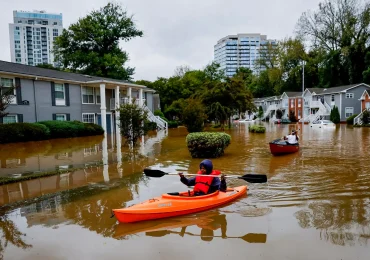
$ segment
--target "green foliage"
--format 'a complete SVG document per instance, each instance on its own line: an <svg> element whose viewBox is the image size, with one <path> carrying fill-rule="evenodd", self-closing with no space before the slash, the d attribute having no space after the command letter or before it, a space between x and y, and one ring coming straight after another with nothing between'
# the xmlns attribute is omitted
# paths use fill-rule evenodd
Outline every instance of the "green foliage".
<svg viewBox="0 0 370 260"><path fill-rule="evenodd" d="M54 46L54 50L56 61L59 61L64 69L69 69L73 72L79 72L85 74L111 78L129 80L134 72L134 68L124 68L124 65L128 59L128 54L119 47L120 41L128 41L137 36L141 37L144 33L136 28L132 16L129 16L119 4L109 3L101 9L93 11L86 16L80 19L75 23L70 25L68 29L64 29L62 34L55 39Z"/></svg>
<svg viewBox="0 0 370 260"><path fill-rule="evenodd" d="M205 113L205 109L203 105L200 100L194 99L188 99L187 101L187 105L184 109L183 114L183 118L182 122L186 127L189 133L195 132L199 132L203 131L204 125L204 121L207 117Z"/></svg>
<svg viewBox="0 0 370 260"><path fill-rule="evenodd" d="M256 133L265 133L266 129L263 125L249 125L248 128L249 132Z"/></svg>
<svg viewBox="0 0 370 260"><path fill-rule="evenodd" d="M146 121L145 122L146 126L145 126L148 131L153 131L157 129L157 124L156 122Z"/></svg>
<svg viewBox="0 0 370 260"><path fill-rule="evenodd" d="M168 128L177 128L179 124L178 121L168 121Z"/></svg>
<svg viewBox="0 0 370 260"><path fill-rule="evenodd" d="M61 121L52 120L48 121L42 121L38 123L44 125L50 130L50 138L63 138L80 137L84 136L103 135L104 131L101 126L94 124L90 123L86 124L79 121Z"/></svg>
<svg viewBox="0 0 370 260"><path fill-rule="evenodd" d="M283 112L279 109L277 110L276 111L276 117L277 119L281 119L283 115Z"/></svg>
<svg viewBox="0 0 370 260"><path fill-rule="evenodd" d="M0 127L0 143L7 143L20 142L35 141L58 138L63 138L78 137L87 136L102 135L104 131L101 126L94 124L86 123L86 124L79 121L43 121L36 123L23 123L1 124Z"/></svg>
<svg viewBox="0 0 370 260"><path fill-rule="evenodd" d="M0 143L4 144L5 143L23 142L32 141L46 140L46 139L50 138L50 133L49 129L45 126L41 124L35 123L12 123L10 124L0 124Z"/></svg>
<svg viewBox="0 0 370 260"><path fill-rule="evenodd" d="M289 110L289 120L292 122L297 122L297 121L294 110Z"/></svg>
<svg viewBox="0 0 370 260"><path fill-rule="evenodd" d="M365 110L362 115L362 121L364 125L366 125L370 123L370 114L369 110Z"/></svg>
<svg viewBox="0 0 370 260"><path fill-rule="evenodd" d="M131 145L136 145L137 141L141 136L146 135L149 130L150 125L144 122L150 121L148 119L147 112L142 108L137 105L134 102L130 104L124 104L120 106L119 111L120 115L120 119L121 133L124 138L126 138L126 142Z"/></svg>
<svg viewBox="0 0 370 260"><path fill-rule="evenodd" d="M231 136L225 133L211 132L204 132L202 133L189 133L186 138L187 147L190 153L193 158L214 158L222 156L224 154L224 150L227 148L231 141Z"/></svg>
<svg viewBox="0 0 370 260"><path fill-rule="evenodd" d="M331 111L330 115L330 119L333 123L338 124L336 123L340 123L340 116L339 112L338 107L334 106ZM353 122L352 123L353 125Z"/></svg>
<svg viewBox="0 0 370 260"><path fill-rule="evenodd" d="M264 113L262 106L259 106L258 113L257 114L257 118L261 119L263 117Z"/></svg>
<svg viewBox="0 0 370 260"><path fill-rule="evenodd" d="M353 125L354 123L354 118L358 115L356 114L355 114L351 116L346 119L347 124L349 125Z"/></svg>

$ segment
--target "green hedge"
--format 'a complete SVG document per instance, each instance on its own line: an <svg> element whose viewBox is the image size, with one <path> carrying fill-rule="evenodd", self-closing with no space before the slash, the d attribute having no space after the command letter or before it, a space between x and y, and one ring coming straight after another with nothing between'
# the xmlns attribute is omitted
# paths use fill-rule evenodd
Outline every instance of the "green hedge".
<svg viewBox="0 0 370 260"><path fill-rule="evenodd" d="M99 135L105 133L101 126L95 124L87 123L83 123L79 121L43 121L36 123L22 123L0 124L0 143L9 143L20 142L35 141L58 138L64 138L77 137Z"/></svg>
<svg viewBox="0 0 370 260"><path fill-rule="evenodd" d="M359 114L355 114L351 116L346 119L347 124L349 125L353 125L354 121L354 118Z"/></svg>
<svg viewBox="0 0 370 260"><path fill-rule="evenodd" d="M186 140L187 146L190 153L193 158L214 158L222 156L224 154L224 150L227 148L231 141L231 136L225 133L203 132L196 132L187 134Z"/></svg>
<svg viewBox="0 0 370 260"><path fill-rule="evenodd" d="M178 121L168 121L168 128L177 128L179 124Z"/></svg>
<svg viewBox="0 0 370 260"><path fill-rule="evenodd" d="M260 125L250 125L248 128L249 132L256 133L265 133L266 129L264 126Z"/></svg>

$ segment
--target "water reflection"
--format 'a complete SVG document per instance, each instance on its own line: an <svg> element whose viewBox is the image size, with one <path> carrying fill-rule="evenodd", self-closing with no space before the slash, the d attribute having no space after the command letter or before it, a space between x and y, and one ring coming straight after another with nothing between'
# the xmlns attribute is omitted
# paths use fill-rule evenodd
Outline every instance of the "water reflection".
<svg viewBox="0 0 370 260"><path fill-rule="evenodd" d="M161 237L169 235L177 235L180 237L189 236L198 237L204 241L211 241L215 238L231 239L236 238L249 243L266 243L267 234L259 233L250 233L239 236L227 236L227 219L226 214L223 214L216 210L204 213L200 213L193 215L171 218L163 220L156 220L139 223L125 224L118 224L115 231L114 237L118 239L126 239L130 238L130 235L145 232L145 236L156 237ZM186 230L192 227L196 227L195 229L198 233L188 231ZM220 235L214 235L219 230ZM176 229L181 229L178 231L174 230Z"/></svg>
<svg viewBox="0 0 370 260"><path fill-rule="evenodd" d="M24 242L24 238L26 234L21 233L18 229L16 224L11 220L10 221L9 216L5 215L4 216L0 216L0 230L1 234L0 245L0 259L3 259L3 254L9 244L11 244L16 247L20 248L24 250L32 247L33 246Z"/></svg>

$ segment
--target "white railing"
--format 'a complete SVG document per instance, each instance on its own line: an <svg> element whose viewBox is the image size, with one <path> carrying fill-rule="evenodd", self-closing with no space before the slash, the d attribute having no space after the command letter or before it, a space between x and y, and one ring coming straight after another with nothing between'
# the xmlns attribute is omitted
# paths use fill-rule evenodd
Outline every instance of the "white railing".
<svg viewBox="0 0 370 260"><path fill-rule="evenodd" d="M364 109L360 114L355 117L353 123L354 121L354 125L361 125L363 124L362 117L365 110L366 112L366 110L370 112L370 108L366 108L368 109Z"/></svg>
<svg viewBox="0 0 370 260"><path fill-rule="evenodd" d="M330 113L332 109L330 105L325 101L324 100L324 105L328 112Z"/></svg>
<svg viewBox="0 0 370 260"><path fill-rule="evenodd" d="M169 130L168 129L168 123L160 117L159 116L155 116L152 112L147 106L143 105L144 110L148 112L148 118L151 122L155 122L156 123L158 128L163 129Z"/></svg>
<svg viewBox="0 0 370 260"><path fill-rule="evenodd" d="M122 97L124 98L120 98L120 104L118 105L127 104L130 102L130 99L129 97ZM110 101L110 110L115 110L115 98L111 98ZM139 99L135 99L135 104L139 105ZM145 104L146 99L142 99L142 104ZM132 98L131 98L132 101L134 99Z"/></svg>

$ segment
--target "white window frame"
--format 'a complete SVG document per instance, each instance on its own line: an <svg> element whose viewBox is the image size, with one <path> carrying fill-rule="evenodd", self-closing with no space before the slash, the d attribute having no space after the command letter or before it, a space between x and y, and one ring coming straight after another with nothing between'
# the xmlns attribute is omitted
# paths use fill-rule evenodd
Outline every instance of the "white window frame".
<svg viewBox="0 0 370 260"><path fill-rule="evenodd" d="M366 109L370 109L370 101L366 101L368 102L365 102L365 107Z"/></svg>
<svg viewBox="0 0 370 260"><path fill-rule="evenodd" d="M352 107L345 107L345 118L347 118L353 115L354 111L354 108ZM347 110L352 110L352 112L347 112ZM347 117L347 114L351 114L349 115Z"/></svg>
<svg viewBox="0 0 370 260"><path fill-rule="evenodd" d="M354 93L346 93L346 98L354 98Z"/></svg>
<svg viewBox="0 0 370 260"><path fill-rule="evenodd" d="M17 104L16 93L16 88L14 88L13 91L14 98L11 100L9 104ZM12 87L16 86L15 85L15 78L1 77L0 78L0 86L1 84L2 79L8 79L12 80L12 85L13 83Z"/></svg>
<svg viewBox="0 0 370 260"><path fill-rule="evenodd" d="M55 114L56 120L57 121L67 121L67 115L65 114ZM59 116L63 116L64 120L58 120L57 117Z"/></svg>
<svg viewBox="0 0 370 260"><path fill-rule="evenodd" d="M58 84L58 87L61 86L63 90L62 89L63 94L63 98L59 98L55 97L55 105L58 106L64 106L66 105L66 101L65 86L63 83L55 83L54 86L55 93L56 91L57 93L56 88Z"/></svg>
<svg viewBox="0 0 370 260"><path fill-rule="evenodd" d="M298 107L301 107L302 100L300 99L298 99Z"/></svg>
<svg viewBox="0 0 370 260"><path fill-rule="evenodd" d="M82 122L85 123L95 123L96 120L95 113L82 113ZM93 118L93 122L89 121L89 116L92 116ZM87 116L87 120L84 119L85 114Z"/></svg>
<svg viewBox="0 0 370 260"><path fill-rule="evenodd" d="M82 104L95 104L96 99L95 94L95 88L93 87L85 86L81 86L81 98ZM92 95L93 97L93 102L91 103L85 103L83 97L83 96L87 94L84 94L84 89L86 89L87 88L91 88L93 91ZM88 96L90 96L89 94Z"/></svg>
<svg viewBox="0 0 370 260"><path fill-rule="evenodd" d="M4 122L4 119L8 117L15 117L15 122L10 122L11 123L18 123L18 115L16 114L9 114L4 117L3 118L3 124L5 124L10 123L8 122Z"/></svg>

